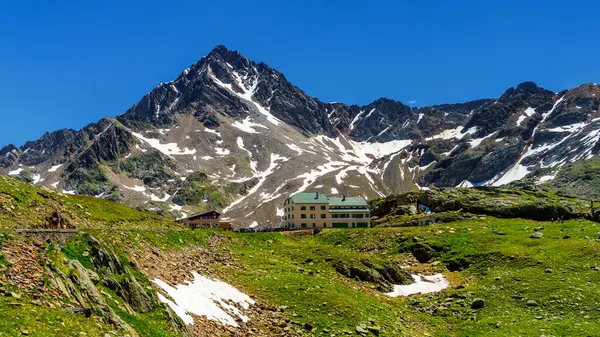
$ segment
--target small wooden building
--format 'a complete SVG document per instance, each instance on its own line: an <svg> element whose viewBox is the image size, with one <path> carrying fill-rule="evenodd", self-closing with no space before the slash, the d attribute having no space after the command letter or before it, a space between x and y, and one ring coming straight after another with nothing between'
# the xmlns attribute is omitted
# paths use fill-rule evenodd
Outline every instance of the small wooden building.
<svg viewBox="0 0 600 337"><path fill-rule="evenodd" d="M214 228L219 227L221 213L214 211L208 211L202 213L196 214L183 218L179 219L178 222L189 225L192 229L199 228Z"/></svg>
<svg viewBox="0 0 600 337"><path fill-rule="evenodd" d="M220 220L219 223L218 228L226 230L233 230L233 225L231 221L224 220Z"/></svg>

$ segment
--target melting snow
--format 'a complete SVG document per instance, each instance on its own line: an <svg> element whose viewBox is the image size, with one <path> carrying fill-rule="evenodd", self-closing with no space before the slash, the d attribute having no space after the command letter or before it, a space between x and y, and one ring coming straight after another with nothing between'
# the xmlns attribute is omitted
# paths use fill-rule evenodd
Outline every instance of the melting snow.
<svg viewBox="0 0 600 337"><path fill-rule="evenodd" d="M250 226L249 224L249 228L254 228L258 226L258 222L257 221L253 221L251 224Z"/></svg>
<svg viewBox="0 0 600 337"><path fill-rule="evenodd" d="M255 303L250 297L232 286L219 280L207 278L194 272L194 280L183 285L177 285L174 287L159 279L154 279L153 282L166 292L171 299L159 294L160 301L166 304L188 325L193 325L194 321L191 315L205 316L210 320L216 321L222 324L237 327L239 326L233 317L238 317L242 322L246 322L250 319L243 312L244 309L248 309L250 305Z"/></svg>
<svg viewBox="0 0 600 337"><path fill-rule="evenodd" d="M253 122L249 116L240 122L241 121L236 121L231 125L234 127L238 129L247 133L251 133L256 134L261 133L255 130L255 128L259 127L261 128L268 129L266 126Z"/></svg>
<svg viewBox="0 0 600 337"><path fill-rule="evenodd" d="M133 187L129 187L125 185L122 185L124 188L138 192L145 192L146 190L147 189L143 186L134 185Z"/></svg>
<svg viewBox="0 0 600 337"><path fill-rule="evenodd" d="M151 201L162 202L166 202L172 196L166 193L165 192L165 196L162 198L155 196L157 195L151 194L149 196L151 200Z"/></svg>
<svg viewBox="0 0 600 337"><path fill-rule="evenodd" d="M39 174L34 174L32 178L33 179L32 183L35 184L39 183L42 179L41 180L41 175Z"/></svg>
<svg viewBox="0 0 600 337"><path fill-rule="evenodd" d="M425 139L428 141L436 139L450 139L454 138L461 139L468 134L473 134L477 132L477 127L472 127L463 133L464 126L459 126L454 129L451 129L443 131L439 134Z"/></svg>
<svg viewBox="0 0 600 337"><path fill-rule="evenodd" d="M220 137L221 136L219 132L216 130L215 130L205 127L204 130L205 132L214 134Z"/></svg>
<svg viewBox="0 0 600 337"><path fill-rule="evenodd" d="M284 209L282 208L277 207L276 212L276 216L281 217L285 215Z"/></svg>
<svg viewBox="0 0 600 337"><path fill-rule="evenodd" d="M131 133L136 137L144 141L157 150L168 156L175 155L192 155L196 153L196 149L189 150L188 148L180 149L176 143L171 143L161 144L159 139L147 138L140 134L132 131Z"/></svg>
<svg viewBox="0 0 600 337"><path fill-rule="evenodd" d="M230 154L230 150L226 148L215 147L215 153L219 156L225 156Z"/></svg>
<svg viewBox="0 0 600 337"><path fill-rule="evenodd" d="M22 168L18 168L18 169L11 171L7 172L9 173L7 174L12 176L15 175L19 175L24 169Z"/></svg>
<svg viewBox="0 0 600 337"><path fill-rule="evenodd" d="M494 132L490 134L481 138L473 139L469 141L470 146L474 148L475 147L479 146L484 140L493 136L494 134L495 136L495 132Z"/></svg>
<svg viewBox="0 0 600 337"><path fill-rule="evenodd" d="M538 181L537 184L540 184L549 181L553 180L556 176L556 173L553 173L555 174L541 176Z"/></svg>
<svg viewBox="0 0 600 337"><path fill-rule="evenodd" d="M213 75L211 70L209 67L209 72L210 76L216 84L226 89L235 95L241 98L254 104L258 111L263 115L264 115L269 122L277 126L281 124L281 121L271 114L269 110L257 102L253 100L252 96L257 89L258 85L258 78L253 79L253 82L249 90L244 84L244 80L248 76L241 77L237 72L233 71L232 74L236 81L238 86L244 93L239 93L233 89L231 84L226 84L222 82L217 78Z"/></svg>
<svg viewBox="0 0 600 337"><path fill-rule="evenodd" d="M561 126L559 127L546 129L546 131L555 132L575 132L580 130L584 128L588 124L584 122L580 122L582 123L577 123L569 125Z"/></svg>
<svg viewBox="0 0 600 337"><path fill-rule="evenodd" d="M337 189L334 187L331 188L331 193L333 194L337 194L339 193Z"/></svg>
<svg viewBox="0 0 600 337"><path fill-rule="evenodd" d="M413 274L412 276L415 282L415 283L407 285L394 285L394 291L390 293L385 294L391 297L406 296L417 294L424 294L428 293L439 292L449 287L449 283L442 274L436 274L429 276Z"/></svg>
<svg viewBox="0 0 600 337"><path fill-rule="evenodd" d="M53 166L46 172L56 172L60 167L64 165L65 164L60 164L58 165Z"/></svg>
<svg viewBox="0 0 600 337"><path fill-rule="evenodd" d="M417 121L417 125L420 121L424 116L424 115L423 113L419 113Z"/></svg>

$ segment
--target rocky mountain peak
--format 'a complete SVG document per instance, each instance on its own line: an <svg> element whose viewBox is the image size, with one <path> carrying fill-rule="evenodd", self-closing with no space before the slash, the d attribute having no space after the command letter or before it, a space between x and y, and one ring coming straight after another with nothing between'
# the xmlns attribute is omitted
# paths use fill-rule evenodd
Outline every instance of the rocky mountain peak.
<svg viewBox="0 0 600 337"><path fill-rule="evenodd" d="M164 214L179 216L209 209L223 210L227 216L248 226L254 220L274 224L280 219L282 200L295 192L315 190L360 195L370 198L429 186L434 187L506 184L542 170L553 172L566 163L596 155L600 150L600 115L598 111L600 87L592 83L556 94L528 81L506 90L500 98L425 107L411 107L390 98L380 98L366 105L321 102L288 81L283 74L265 64L249 60L240 53L219 45L172 81L159 84L122 115L93 123L78 131L66 129L49 133L19 148L7 146L0 151L0 172L71 193L87 194L128 203Z"/></svg>
<svg viewBox="0 0 600 337"><path fill-rule="evenodd" d="M524 82L519 84L516 88L512 87L506 90L503 94L498 101L507 101L515 97L520 96L543 95L553 94L552 92L540 87L534 82Z"/></svg>

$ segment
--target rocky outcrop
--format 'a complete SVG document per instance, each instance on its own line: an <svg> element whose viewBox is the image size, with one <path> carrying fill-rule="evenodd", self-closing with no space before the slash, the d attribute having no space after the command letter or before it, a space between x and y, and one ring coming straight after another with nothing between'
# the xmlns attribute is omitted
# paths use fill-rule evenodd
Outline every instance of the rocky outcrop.
<svg viewBox="0 0 600 337"><path fill-rule="evenodd" d="M122 262L118 259L114 253L110 251L107 247L103 246L97 239L90 235L88 236L87 242L91 248L90 253L90 258L92 262L96 269L106 270L107 274L124 274L126 270Z"/></svg>
<svg viewBox="0 0 600 337"><path fill-rule="evenodd" d="M385 218L407 214L407 206L419 204L427 207L434 212L443 212L458 211L475 214L482 214L510 218L524 218L543 221L552 220L580 218L592 218L592 212L589 201L581 199L565 197L547 192L539 192L515 189L484 187L479 187L468 189L438 189L415 192L406 195L392 196L370 202L374 215Z"/></svg>
<svg viewBox="0 0 600 337"><path fill-rule="evenodd" d="M147 313L152 311L159 307L167 313L168 323L182 336L189 336L189 332L181 320L165 306L159 302L154 292L146 290L142 283L148 284L148 279L139 275L144 275L133 265L125 264L109 247L91 235L86 235L82 238L77 238L78 242L85 243L90 247L85 250L83 259L93 267L87 269L81 261L69 259L49 261L46 266L46 271L53 286L76 305L73 312L87 312L101 317L121 330L127 331L131 337L138 336L138 332L120 316L116 312L113 306L118 305L121 310L132 315ZM114 292L122 301L115 301L115 296L111 297L107 292ZM111 301L109 306L107 301Z"/></svg>
<svg viewBox="0 0 600 337"><path fill-rule="evenodd" d="M67 274L51 263L48 266L47 271L54 286L62 291L64 295L76 301L82 308L88 308L111 323L116 325L119 329L127 331L133 336L138 336L137 332L128 324L119 317L106 302L104 296L102 295L94 282L100 280L97 275L84 267L79 261L73 260L67 260L64 265L67 269Z"/></svg>
<svg viewBox="0 0 600 337"><path fill-rule="evenodd" d="M388 292L391 291L393 284L412 284L414 281L408 272L404 270L397 265L391 262L375 263L363 258L361 261L346 261L338 260L333 262L332 265L338 273L347 277L362 281L378 284L380 290Z"/></svg>

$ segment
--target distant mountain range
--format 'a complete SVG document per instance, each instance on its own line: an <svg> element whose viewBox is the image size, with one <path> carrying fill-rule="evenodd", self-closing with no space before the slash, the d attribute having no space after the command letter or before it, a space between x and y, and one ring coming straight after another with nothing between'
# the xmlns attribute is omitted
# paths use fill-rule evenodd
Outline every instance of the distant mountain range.
<svg viewBox="0 0 600 337"><path fill-rule="evenodd" d="M320 102L291 84L283 74L262 63L256 63L223 46L218 47L180 74L174 81L160 84L122 115L103 119L80 130L64 129L49 133L20 147L9 145L0 150L0 172L68 193L86 194L118 201L164 215L180 216L208 209L219 209L241 226L257 221L262 227L279 223L284 199L295 192L316 190L331 194L362 195L368 198L428 187L502 185L519 181L531 188L555 187L554 180L565 169L594 158L600 150L600 86L590 83L557 93L546 90L531 82L522 83L505 91L499 98L418 108L411 108L397 101L382 98L364 106Z"/></svg>

